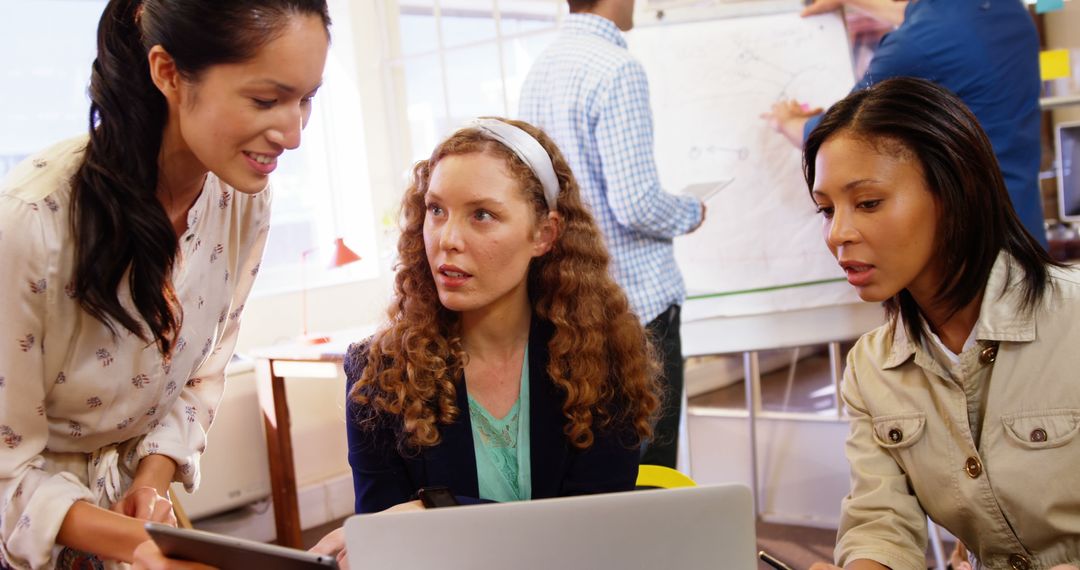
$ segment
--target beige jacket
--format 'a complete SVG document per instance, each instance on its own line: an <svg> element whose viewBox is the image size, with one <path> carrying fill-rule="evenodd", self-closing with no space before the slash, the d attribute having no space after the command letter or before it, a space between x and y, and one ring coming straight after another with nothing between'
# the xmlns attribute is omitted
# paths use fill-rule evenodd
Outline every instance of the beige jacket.
<svg viewBox="0 0 1080 570"><path fill-rule="evenodd" d="M925 569L926 514L963 541L987 569L1041 569L1064 563L1080 564L1080 282L1080 269L1051 269L1051 287L1034 313L1022 310L1020 290L1015 285L1020 270L1012 271L1013 286L1005 287L1011 257L1002 254L993 267L975 329L977 344L960 355L963 378L953 379L923 347L910 341L902 325L887 324L863 336L850 353L841 392L852 419L846 451L852 470L851 492L844 500L835 560L840 566L860 558L875 560L896 570ZM982 428L978 446L969 426L967 384L988 381L981 407Z"/></svg>

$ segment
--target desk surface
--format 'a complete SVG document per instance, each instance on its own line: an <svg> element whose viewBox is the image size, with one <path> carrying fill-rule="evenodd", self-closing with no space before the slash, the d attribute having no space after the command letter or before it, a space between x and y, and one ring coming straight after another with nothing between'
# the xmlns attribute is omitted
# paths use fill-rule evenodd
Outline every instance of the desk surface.
<svg viewBox="0 0 1080 570"><path fill-rule="evenodd" d="M846 304L760 314L717 317L703 317L695 313L695 302L689 299L684 308L681 327L683 353L686 357L806 346L855 339L885 322L884 309L877 303Z"/></svg>
<svg viewBox="0 0 1080 570"><path fill-rule="evenodd" d="M297 339L273 345L254 348L248 353L251 357L259 359L294 361L341 361L344 357L350 344L363 340L371 336L377 330L375 325L361 327L335 332L326 337L328 341L316 344Z"/></svg>

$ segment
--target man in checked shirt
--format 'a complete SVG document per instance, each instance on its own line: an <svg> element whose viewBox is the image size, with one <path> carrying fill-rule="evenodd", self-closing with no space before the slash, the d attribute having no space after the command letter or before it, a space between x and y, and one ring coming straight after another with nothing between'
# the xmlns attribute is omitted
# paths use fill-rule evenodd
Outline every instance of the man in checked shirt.
<svg viewBox="0 0 1080 570"><path fill-rule="evenodd" d="M544 129L555 140L566 157L603 232L611 255L613 276L626 292L634 311L653 334L662 361L666 400L653 439L643 450L642 463L675 467L683 377L680 328L680 307L685 297L685 287L674 257L673 238L696 230L704 220L706 206L695 197L670 195L661 188L653 154L653 130L647 79L643 67L628 51L622 33L633 28L633 0L568 0L570 11L558 39L539 56L524 82L519 111L520 118Z"/></svg>

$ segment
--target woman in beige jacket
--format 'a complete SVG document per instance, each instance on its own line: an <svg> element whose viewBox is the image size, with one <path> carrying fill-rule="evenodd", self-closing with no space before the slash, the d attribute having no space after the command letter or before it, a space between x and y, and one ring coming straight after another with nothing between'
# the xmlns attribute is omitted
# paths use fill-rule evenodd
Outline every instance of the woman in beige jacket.
<svg viewBox="0 0 1080 570"><path fill-rule="evenodd" d="M850 353L841 393L853 422L846 448L852 471L851 493L844 500L835 563L848 568L926 569L927 515L967 544L974 567L1012 569L1076 568L1080 558L1080 271L1055 264L1022 226L1012 208L988 139L964 104L948 91L923 80L898 78L853 94L832 107L806 141L804 164L806 179L823 220L826 243L863 300L884 303L890 322L860 339Z"/></svg>

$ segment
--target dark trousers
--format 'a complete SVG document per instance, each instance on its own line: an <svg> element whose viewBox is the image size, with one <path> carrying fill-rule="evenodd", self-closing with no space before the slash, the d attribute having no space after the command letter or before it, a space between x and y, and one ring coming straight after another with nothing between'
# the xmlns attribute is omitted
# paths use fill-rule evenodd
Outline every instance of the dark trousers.
<svg viewBox="0 0 1080 570"><path fill-rule="evenodd" d="M680 305L673 305L651 322L647 326L661 360L662 372L661 381L663 396L662 411L654 430L654 437L643 446L641 463L676 468L678 433L684 381L683 372L684 366L681 347L680 324Z"/></svg>

